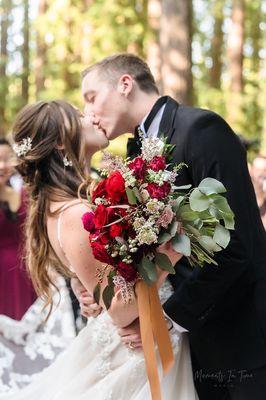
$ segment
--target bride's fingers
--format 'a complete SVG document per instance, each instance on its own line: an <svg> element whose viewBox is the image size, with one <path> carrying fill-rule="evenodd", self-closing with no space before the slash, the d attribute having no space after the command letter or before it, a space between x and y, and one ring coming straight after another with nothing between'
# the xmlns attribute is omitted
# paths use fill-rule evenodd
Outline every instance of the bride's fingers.
<svg viewBox="0 0 266 400"><path fill-rule="evenodd" d="M121 337L121 341L126 344L130 343L131 342L133 343L137 342L141 342L141 336L138 334L131 334L133 335L129 335Z"/></svg>

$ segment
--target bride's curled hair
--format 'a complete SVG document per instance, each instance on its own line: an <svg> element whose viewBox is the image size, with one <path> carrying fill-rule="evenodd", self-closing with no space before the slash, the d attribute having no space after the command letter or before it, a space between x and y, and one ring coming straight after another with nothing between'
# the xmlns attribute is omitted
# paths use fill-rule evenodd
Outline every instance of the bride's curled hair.
<svg viewBox="0 0 266 400"><path fill-rule="evenodd" d="M19 157L17 168L26 184L29 194L29 207L26 225L26 250L27 266L37 294L44 298L46 305L52 305L51 285L55 286L51 274L51 267L66 276L72 275L58 258L50 244L47 232L46 220L50 212L49 207L51 201L64 201L73 198L77 198L78 188L85 178L84 174L85 168L84 161L80 119L77 110L65 101L40 102L24 107L17 116L13 126L13 137L16 144L20 145L24 139L31 138L31 148ZM65 154L72 163L72 167L66 167L63 161Z"/></svg>

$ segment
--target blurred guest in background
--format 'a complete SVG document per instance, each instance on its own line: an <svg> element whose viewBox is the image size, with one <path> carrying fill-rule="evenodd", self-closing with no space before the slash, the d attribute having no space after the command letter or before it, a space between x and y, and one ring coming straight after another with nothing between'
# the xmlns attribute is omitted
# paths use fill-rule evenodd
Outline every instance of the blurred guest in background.
<svg viewBox="0 0 266 400"><path fill-rule="evenodd" d="M9 185L10 179L14 171L13 167L15 158L10 143L5 139L0 139L0 313L8 316L19 321L27 310L37 298L27 274L22 260L23 232L23 225L26 214L26 192L22 189L18 191Z"/></svg>

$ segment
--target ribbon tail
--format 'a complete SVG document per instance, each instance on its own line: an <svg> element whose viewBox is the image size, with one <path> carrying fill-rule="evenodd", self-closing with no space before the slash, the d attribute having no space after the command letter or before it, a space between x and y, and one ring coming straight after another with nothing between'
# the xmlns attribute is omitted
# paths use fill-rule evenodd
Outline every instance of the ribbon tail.
<svg viewBox="0 0 266 400"><path fill-rule="evenodd" d="M143 348L144 356L146 364L146 369L151 391L152 400L161 400L161 392L158 371L156 358L155 351L155 345L152 327L151 309L150 296L150 289L147 284L143 281L139 281L136 286L137 297L138 301L139 314L140 326Z"/></svg>
<svg viewBox="0 0 266 400"><path fill-rule="evenodd" d="M155 339L157 343L160 356L162 364L164 374L165 376L174 365L174 355L166 322L164 316L162 307L160 301L156 284L149 288L150 292L151 314L151 318L154 335Z"/></svg>

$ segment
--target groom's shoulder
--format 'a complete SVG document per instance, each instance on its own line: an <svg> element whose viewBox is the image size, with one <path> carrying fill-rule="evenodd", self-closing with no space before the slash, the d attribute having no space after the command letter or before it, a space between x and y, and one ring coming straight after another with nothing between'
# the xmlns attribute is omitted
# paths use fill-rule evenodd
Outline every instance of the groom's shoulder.
<svg viewBox="0 0 266 400"><path fill-rule="evenodd" d="M207 134L207 132L219 132L223 136L224 134L233 133L232 129L230 127L224 119L220 115L215 112L211 110L179 104L174 123L175 128L177 133L185 138L187 138L195 134L198 136L200 132L203 134Z"/></svg>
<svg viewBox="0 0 266 400"><path fill-rule="evenodd" d="M221 116L212 110L201 108L189 106L183 104L179 104L177 115L177 119L181 119L185 122L190 125L194 123L199 121L214 120L222 122L225 122Z"/></svg>

